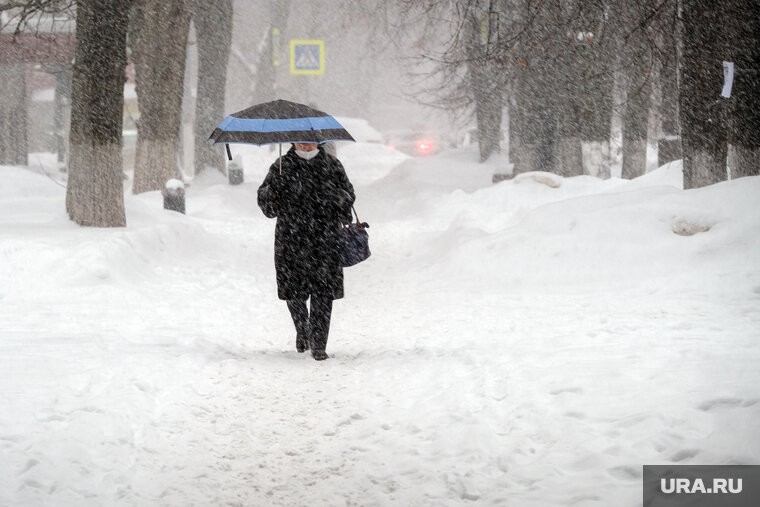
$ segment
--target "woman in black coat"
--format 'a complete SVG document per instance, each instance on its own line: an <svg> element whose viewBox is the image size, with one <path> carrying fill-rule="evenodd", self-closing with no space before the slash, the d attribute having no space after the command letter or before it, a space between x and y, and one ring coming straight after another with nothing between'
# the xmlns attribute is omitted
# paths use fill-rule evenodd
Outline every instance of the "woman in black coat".
<svg viewBox="0 0 760 507"><path fill-rule="evenodd" d="M351 209L355 199L354 190L339 159L325 153L324 148L312 143L296 143L281 159L273 164L258 191L258 204L268 218L277 218L275 234L275 262L278 298L286 300L297 332L296 347L299 353L311 348L312 357L317 360L327 359L326 348L333 300L344 296L343 273L340 263L340 250L343 239L342 225L352 221ZM311 297L309 312L305 301Z"/></svg>

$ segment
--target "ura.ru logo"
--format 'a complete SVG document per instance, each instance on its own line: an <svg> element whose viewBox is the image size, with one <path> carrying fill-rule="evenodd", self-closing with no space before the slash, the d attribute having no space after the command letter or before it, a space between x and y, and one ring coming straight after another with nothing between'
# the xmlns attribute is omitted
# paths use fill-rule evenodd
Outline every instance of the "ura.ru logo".
<svg viewBox="0 0 760 507"><path fill-rule="evenodd" d="M715 478L706 485L700 477L693 480L686 478L662 478L660 486L661 491L666 494L694 494L698 493L707 494L736 494L742 492L742 478L735 479Z"/></svg>

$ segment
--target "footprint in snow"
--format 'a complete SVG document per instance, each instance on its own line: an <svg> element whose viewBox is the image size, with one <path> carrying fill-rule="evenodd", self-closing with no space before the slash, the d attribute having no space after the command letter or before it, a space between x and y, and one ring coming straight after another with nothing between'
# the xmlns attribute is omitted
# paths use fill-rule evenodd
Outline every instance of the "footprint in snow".
<svg viewBox="0 0 760 507"><path fill-rule="evenodd" d="M579 387L567 387L563 388L560 388L550 391L550 394L556 396L556 395L568 393L569 394L579 394L583 393L583 389Z"/></svg>
<svg viewBox="0 0 760 507"><path fill-rule="evenodd" d="M641 467L628 465L613 467L608 469L608 473L614 477L621 480L639 480L642 475Z"/></svg>
<svg viewBox="0 0 760 507"><path fill-rule="evenodd" d="M358 413L354 413L346 419L338 423L336 428L327 431L322 434L325 436L335 436L339 428L343 426L347 426L351 424L355 421L366 419L366 417Z"/></svg>
<svg viewBox="0 0 760 507"><path fill-rule="evenodd" d="M697 407L701 410L708 412L718 409L728 408L749 407L755 405L758 401L757 399L743 400L739 398L724 397L722 398L717 398L710 400L704 402Z"/></svg>
<svg viewBox="0 0 760 507"><path fill-rule="evenodd" d="M684 449L677 452L669 458L673 462L680 462L696 457L700 452L699 450L695 449Z"/></svg>
<svg viewBox="0 0 760 507"><path fill-rule="evenodd" d="M24 474L39 464L39 461L35 459L29 459L23 468L19 473L18 475L22 475Z"/></svg>

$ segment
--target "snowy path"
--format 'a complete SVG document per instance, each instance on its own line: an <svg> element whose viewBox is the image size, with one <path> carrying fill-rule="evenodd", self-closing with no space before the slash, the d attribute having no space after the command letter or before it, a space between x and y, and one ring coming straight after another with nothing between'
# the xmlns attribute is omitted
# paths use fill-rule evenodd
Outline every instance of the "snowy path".
<svg viewBox="0 0 760 507"><path fill-rule="evenodd" d="M0 365L3 391L0 403L0 505L380 505L639 505L642 464L754 463L760 456L760 392L758 388L760 294L713 297L709 290L653 295L645 289L556 291L496 289L481 279L464 285L410 266L403 222L374 223L372 260L346 272L346 299L336 302L328 350L333 358L322 364L296 353L286 306L275 298L271 250L273 223L251 212L238 216L216 216L220 198L249 205L250 190L224 188L189 213L195 220L102 234L70 227L29 237L3 228L2 255L21 266L13 276L33 283L3 294L0 304Z"/></svg>
<svg viewBox="0 0 760 507"><path fill-rule="evenodd" d="M405 298L392 308L378 306L378 314L394 314L400 322L416 320L411 332L384 326L378 317L348 317L340 304L341 322L333 332L334 358L323 366L295 353L251 344L234 346L216 344L200 335L189 345L104 344L102 339L59 336L54 341L42 339L29 356L12 360L11 378L53 378L63 389L48 385L21 385L11 398L24 396L25 411L13 406L14 421L3 421L0 448L14 466L5 469L19 489L2 490L26 506L55 498L57 504L100 503L287 505L325 504L457 504L464 499L491 504L549 505L599 499L600 506L613 500L636 506L640 489L640 464L689 460L750 462L758 449L714 433L715 427L750 436L760 408L746 377L756 373L731 367L759 356L752 341L728 351L694 332L684 340L705 342L703 348L684 359L667 339L659 340L659 318L678 322L678 310L652 309L650 314L611 313L610 305L600 301L565 303L547 298L540 304L471 295L471 307L442 297L429 298L435 312L422 312ZM372 336L351 337L347 330L362 320ZM72 355L92 369L68 368L61 360ZM707 385L689 383L688 390L678 378L704 378ZM505 317L502 327L487 316L501 310ZM448 328L464 335L440 343ZM731 319L704 313L717 326ZM705 389L726 394L702 396Z"/></svg>

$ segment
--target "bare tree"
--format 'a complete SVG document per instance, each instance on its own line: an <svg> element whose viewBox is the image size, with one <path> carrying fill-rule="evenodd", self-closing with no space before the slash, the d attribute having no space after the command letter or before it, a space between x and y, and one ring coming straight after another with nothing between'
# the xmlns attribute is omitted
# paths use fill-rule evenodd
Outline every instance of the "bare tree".
<svg viewBox="0 0 760 507"><path fill-rule="evenodd" d="M3 106L0 110L0 164L11 165L23 165L27 163L28 142L27 121L27 105L25 68L24 64L0 64L0 102Z"/></svg>
<svg viewBox="0 0 760 507"><path fill-rule="evenodd" d="M415 74L423 84L418 90L422 96L432 94L436 99L430 104L455 112L459 117L474 118L477 126L480 160L484 161L501 150L503 108L507 105L505 98L511 75L505 66L505 50L514 42L508 38L513 16L507 8L510 0L455 0L421 3L410 0L398 0L395 4L399 10L398 17L401 21L393 26L405 32L414 34L414 45L420 49L420 66L429 67L432 62L434 69Z"/></svg>
<svg viewBox="0 0 760 507"><path fill-rule="evenodd" d="M727 158L727 104L720 96L723 75L721 62L724 58L722 35L718 27L727 20L722 15L721 4L705 0L688 0L681 3L681 17L683 25L683 63L681 67L679 94L683 157L684 189L700 187L727 180L726 162Z"/></svg>
<svg viewBox="0 0 760 507"><path fill-rule="evenodd" d="M564 176L574 176L583 174L583 159L580 120L578 103L580 99L581 70L584 62L581 58L583 46L588 43L584 28L578 24L578 12L581 4L577 0L558 5L556 21L550 16L546 21L553 20L552 39L555 55L551 70L553 86L546 86L547 99L554 101L553 107L556 111L556 166L549 168Z"/></svg>
<svg viewBox="0 0 760 507"><path fill-rule="evenodd" d="M733 153L731 169L732 178L760 174L760 106L760 32L760 4L756 1L732 0L727 2L729 15L726 25L731 32L726 38L730 45L726 52L729 60L734 62L736 76L730 101L732 117L729 126L729 140Z"/></svg>
<svg viewBox="0 0 760 507"><path fill-rule="evenodd" d="M623 141L622 178L631 179L643 175L646 171L648 124L654 62L652 58L652 50L646 28L637 25L644 17L647 6L644 2L631 5L616 5L619 22L624 26L627 33L621 35L619 43L626 87L625 94L626 99L623 117Z"/></svg>
<svg viewBox="0 0 760 507"><path fill-rule="evenodd" d="M544 23L535 23L536 18L544 13L526 10L524 19L530 20L529 35L518 46L518 67L513 70L515 77L512 89L513 106L510 116L510 159L513 164L515 173L534 171L542 171L555 172L557 164L558 124L558 101L550 82L555 83L555 52L536 50L537 46L548 49L551 45L549 39L551 31Z"/></svg>
<svg viewBox="0 0 760 507"><path fill-rule="evenodd" d="M139 193L163 189L166 181L177 176L184 72L186 59L186 48L190 24L197 0L168 0L160 2L145 0L137 0L131 18L130 39L136 70L136 88L140 114L133 186L133 193Z"/></svg>
<svg viewBox="0 0 760 507"><path fill-rule="evenodd" d="M26 76L26 69L23 62L0 63L0 103L4 104L0 111L0 164L23 165L27 164L28 146L28 132L26 123L28 102ZM0 11L7 15L5 24L0 23L3 39L2 44L20 44L18 37L24 35L31 35L42 40L45 36L38 28L44 16L59 16L71 19L74 15L74 0L28 0L26 1L0 1Z"/></svg>
<svg viewBox="0 0 760 507"><path fill-rule="evenodd" d="M466 11L465 25L467 74L469 85L474 101L481 163L488 160L492 154L500 152L500 147L503 106L506 84L505 73L500 71L498 49L502 13L501 2L490 0L486 3L473 2Z"/></svg>
<svg viewBox="0 0 760 507"><path fill-rule="evenodd" d="M104 227L125 226L126 222L123 198L122 171L122 138L123 92L126 62L126 38L131 0L78 0L76 4L77 19L76 30L77 45L72 84L72 115L71 119L69 175L67 188L66 207L70 218L80 225Z"/></svg>
<svg viewBox="0 0 760 507"><path fill-rule="evenodd" d="M196 29L198 50L198 78L195 121L195 142L194 155L195 175L208 168L212 168L225 173L224 153L207 142L208 137L224 114L225 89L232 34L232 0L219 0L215 2L201 2L196 11L193 20Z"/></svg>
<svg viewBox="0 0 760 507"><path fill-rule="evenodd" d="M561 172L569 175L581 172L578 107L577 106L580 64L575 46L575 28L570 24L576 2L569 2L567 13L558 2L538 2L520 1L519 6L519 35L514 52L516 56L515 65L511 72L514 76L510 120L510 157L515 173L534 171Z"/></svg>

